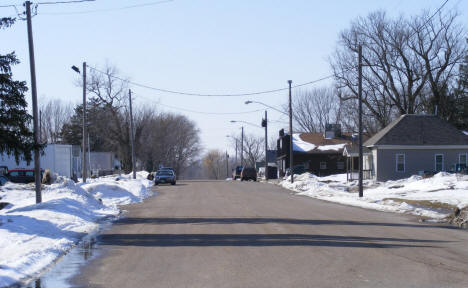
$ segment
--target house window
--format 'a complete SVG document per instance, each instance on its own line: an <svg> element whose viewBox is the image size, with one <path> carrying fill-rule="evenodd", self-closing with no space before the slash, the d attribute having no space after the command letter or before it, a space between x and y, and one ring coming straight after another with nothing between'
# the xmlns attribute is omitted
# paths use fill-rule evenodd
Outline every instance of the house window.
<svg viewBox="0 0 468 288"><path fill-rule="evenodd" d="M461 153L463 154L459 154L459 164L463 165L464 164L466 166L468 166L468 160L467 162L468 158L467 160L468 156L467 158L468 154L466 153Z"/></svg>
<svg viewBox="0 0 468 288"><path fill-rule="evenodd" d="M435 157L435 171L438 172L443 171L444 169L444 165L443 161L444 159L443 154L436 154Z"/></svg>
<svg viewBox="0 0 468 288"><path fill-rule="evenodd" d="M343 170L344 168L344 162L340 161L338 161L337 164L337 169L339 170Z"/></svg>
<svg viewBox="0 0 468 288"><path fill-rule="evenodd" d="M320 169L323 170L327 169L327 162L320 162Z"/></svg>
<svg viewBox="0 0 468 288"><path fill-rule="evenodd" d="M405 154L396 154L396 171L399 172L405 172Z"/></svg>

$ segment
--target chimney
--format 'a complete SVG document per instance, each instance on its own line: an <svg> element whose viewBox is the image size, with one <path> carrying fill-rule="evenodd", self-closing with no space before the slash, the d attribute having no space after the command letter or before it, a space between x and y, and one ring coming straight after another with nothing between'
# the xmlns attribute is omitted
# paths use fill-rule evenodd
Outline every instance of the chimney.
<svg viewBox="0 0 468 288"><path fill-rule="evenodd" d="M341 131L341 125L339 124L326 124L325 126L325 130L324 137L327 139L331 139L338 138L342 136Z"/></svg>

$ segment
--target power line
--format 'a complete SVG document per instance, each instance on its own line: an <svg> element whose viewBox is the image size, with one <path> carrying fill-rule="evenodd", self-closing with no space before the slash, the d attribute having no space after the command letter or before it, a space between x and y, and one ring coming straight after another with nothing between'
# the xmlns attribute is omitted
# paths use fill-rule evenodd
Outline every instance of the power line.
<svg viewBox="0 0 468 288"><path fill-rule="evenodd" d="M104 74L108 76L131 84L135 86L147 89L173 94L184 95L188 96L209 97L235 97L250 96L273 93L287 90L289 87L261 91L244 93L219 94L208 94L189 92L180 91L164 89L151 86L127 80L117 76L113 75L108 75L104 72L98 69L92 67L88 67L97 72ZM292 86L292 88L296 88L317 83L333 77L335 75L331 74L331 75L307 82ZM350 68L346 70L351 70Z"/></svg>
<svg viewBox="0 0 468 288"><path fill-rule="evenodd" d="M423 28L428 22L439 13L448 2L450 0L445 0L445 2L434 12L432 16L431 16L420 26L412 33L408 36L408 38L413 36L415 34L420 32L419 30Z"/></svg>
<svg viewBox="0 0 468 288"><path fill-rule="evenodd" d="M42 15L68 15L85 14L103 12L108 12L117 11L136 8L150 6L157 5L170 2L172 2L175 0L164 0L162 1L158 1L139 4L115 8L101 9L88 10L71 12L59 12L39 13Z"/></svg>
<svg viewBox="0 0 468 288"><path fill-rule="evenodd" d="M73 0L69 1L58 1L40 2L39 2L35 4L46 5L63 4L71 4L76 3L89 2L93 2L96 0Z"/></svg>
<svg viewBox="0 0 468 288"><path fill-rule="evenodd" d="M15 7L15 9L17 5L9 4L11 5L0 5L0 8L4 8Z"/></svg>
<svg viewBox="0 0 468 288"><path fill-rule="evenodd" d="M237 112L218 112L200 111L189 109L174 106L157 102L157 105L160 105L165 107L182 111L194 113L199 114L220 115L231 115L248 114L262 111L265 109L260 109L247 111ZM136 95L141 96L152 101L156 103L153 99L144 95L140 94L133 93L133 95Z"/></svg>

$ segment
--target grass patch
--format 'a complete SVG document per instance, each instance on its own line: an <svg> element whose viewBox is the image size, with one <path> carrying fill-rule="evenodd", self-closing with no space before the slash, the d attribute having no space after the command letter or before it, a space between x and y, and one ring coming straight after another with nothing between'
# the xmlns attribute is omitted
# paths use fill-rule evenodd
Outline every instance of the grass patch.
<svg viewBox="0 0 468 288"><path fill-rule="evenodd" d="M382 200L391 200L395 202L403 203L404 202L411 205L415 206L419 206L428 207L434 209L439 209L454 210L458 207L457 206L445 203L435 201L423 200L413 200L398 198L385 198Z"/></svg>

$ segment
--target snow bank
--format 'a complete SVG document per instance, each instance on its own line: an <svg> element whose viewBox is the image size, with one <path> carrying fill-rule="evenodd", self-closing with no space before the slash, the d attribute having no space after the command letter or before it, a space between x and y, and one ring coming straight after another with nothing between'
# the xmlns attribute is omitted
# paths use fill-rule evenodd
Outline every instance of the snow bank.
<svg viewBox="0 0 468 288"><path fill-rule="evenodd" d="M152 182L148 180L140 173L135 181L128 175L120 176L117 182L115 176L96 179L90 179L90 183L82 183L76 184L68 178L59 177L56 183L49 186L44 186L42 193L42 203L35 205L35 193L33 184L22 184L8 183L0 188L1 202L11 203L0 211L0 287L8 286L38 273L71 248L84 236L98 228L97 221L102 218L118 215L120 211L118 205L127 204L141 201L149 195Z"/></svg>
<svg viewBox="0 0 468 288"><path fill-rule="evenodd" d="M302 195L338 203L383 211L403 213L408 213L440 220L446 217L452 212L448 207L455 207L462 208L468 206L468 176L452 174L441 172L430 178L423 178L419 176L415 176L405 179L380 183L369 180L364 181L364 197L358 198L358 181L346 182L346 174L342 174L325 177L318 177L312 174L306 173L297 176L293 184L286 180L279 183L282 187L295 191L298 195ZM435 205L420 205L423 201L427 201Z"/></svg>

